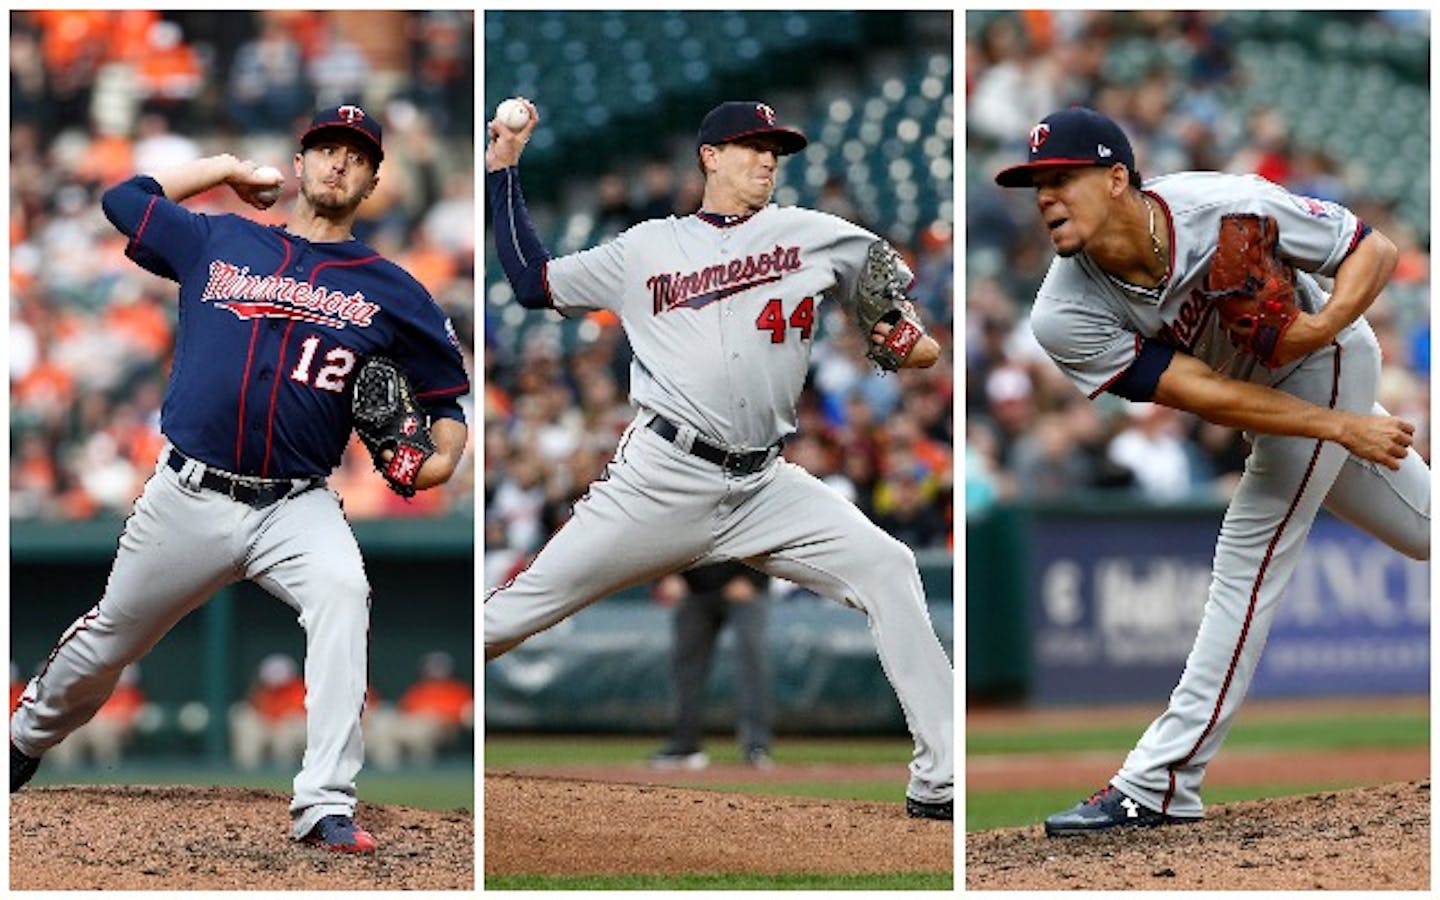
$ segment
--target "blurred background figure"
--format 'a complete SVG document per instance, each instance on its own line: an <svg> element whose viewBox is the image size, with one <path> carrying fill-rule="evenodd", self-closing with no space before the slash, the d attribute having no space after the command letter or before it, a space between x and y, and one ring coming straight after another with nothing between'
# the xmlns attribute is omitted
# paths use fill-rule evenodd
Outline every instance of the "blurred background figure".
<svg viewBox="0 0 1440 900"><path fill-rule="evenodd" d="M287 654L275 653L264 657L259 664L250 690L245 698L231 707L229 719L232 760L242 770L255 770L267 765L286 769L299 763L305 747L305 686L297 662Z"/></svg>
<svg viewBox="0 0 1440 900"><path fill-rule="evenodd" d="M723 628L729 623L734 645L735 729L743 762L763 769L771 766L770 664L766 644L769 577L739 562L731 561L702 566L669 576L655 584L657 602L673 608L672 685L675 697L674 723L666 745L648 759L654 768L704 769L710 762L703 750L704 697L716 646Z"/></svg>
<svg viewBox="0 0 1440 900"><path fill-rule="evenodd" d="M47 764L53 762L58 768L67 769L74 768L87 760L99 768L112 769L120 765L125 747L146 725L153 722L158 710L148 702L140 684L139 664L130 664L122 670L115 690L90 721L74 731L63 741L46 754Z"/></svg>
<svg viewBox="0 0 1440 900"><path fill-rule="evenodd" d="M419 659L417 680L407 688L395 705L381 704L372 707L365 722L366 758L380 768L397 768L404 762L419 767L432 765L439 752L455 744L463 732L474 729L474 694L471 684L456 677L454 657L443 651L430 651Z"/></svg>

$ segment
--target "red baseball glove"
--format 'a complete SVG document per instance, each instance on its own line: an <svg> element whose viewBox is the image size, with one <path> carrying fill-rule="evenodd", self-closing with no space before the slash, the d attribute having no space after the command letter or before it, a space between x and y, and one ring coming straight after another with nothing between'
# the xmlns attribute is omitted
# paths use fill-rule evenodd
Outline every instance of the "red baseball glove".
<svg viewBox="0 0 1440 900"><path fill-rule="evenodd" d="M1282 365L1275 355L1282 336L1301 314L1295 299L1295 271L1280 259L1278 251L1278 224L1273 217L1247 213L1222 215L1215 254L1205 281L1203 294L1215 307L1221 323L1236 346L1255 355L1262 365L1272 369Z"/></svg>

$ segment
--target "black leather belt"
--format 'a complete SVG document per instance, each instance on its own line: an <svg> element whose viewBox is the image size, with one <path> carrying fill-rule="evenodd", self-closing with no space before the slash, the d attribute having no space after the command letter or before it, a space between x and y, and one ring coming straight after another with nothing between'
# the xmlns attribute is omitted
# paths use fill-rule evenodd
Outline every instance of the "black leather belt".
<svg viewBox="0 0 1440 900"><path fill-rule="evenodd" d="M323 478L297 479L265 479L231 475L206 466L200 481L201 487L224 495L257 509L266 507L288 496L306 491L324 484ZM167 465L176 472L181 472L189 458L173 447L168 452Z"/></svg>
<svg viewBox="0 0 1440 900"><path fill-rule="evenodd" d="M763 450L732 452L711 443L696 434L689 452L720 467L728 473L745 475L759 471L775 457L779 444ZM646 426L669 442L674 443L680 427L657 413Z"/></svg>

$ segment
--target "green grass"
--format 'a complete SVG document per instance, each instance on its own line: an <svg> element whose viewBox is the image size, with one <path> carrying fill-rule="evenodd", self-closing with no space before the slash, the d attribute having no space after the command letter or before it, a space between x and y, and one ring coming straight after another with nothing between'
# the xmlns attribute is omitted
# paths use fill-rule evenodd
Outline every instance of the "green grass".
<svg viewBox="0 0 1440 900"><path fill-rule="evenodd" d="M1069 807L1085 798L1085 792L1071 789L1021 790L970 792L966 795L966 832L976 832L1002 828L1037 826L1050 814ZM1354 781L1341 783L1312 783L1245 785L1206 787L1203 793L1206 804L1212 804L1307 794L1363 785L1366 781L1364 773L1356 773Z"/></svg>
<svg viewBox="0 0 1440 900"><path fill-rule="evenodd" d="M198 785L254 788L272 790L287 796L291 793L293 772L263 771L250 773L195 765L167 765L149 762L129 764L115 770L78 769L70 771L41 768L31 785L40 786L98 784L169 785ZM381 805L398 805L437 810L473 810L475 794L473 773L463 765L446 765L428 769L388 773L363 770L356 780L360 802Z"/></svg>
<svg viewBox="0 0 1440 900"><path fill-rule="evenodd" d="M1337 716L1322 715L1284 720L1260 720L1237 723L1226 740L1227 748L1272 749L1350 749L1364 747L1424 746L1429 740L1429 717L1422 713L1389 713L1384 714ZM1128 750L1149 722L1141 721L1132 726L1116 726L1079 730L1024 730L969 733L967 741L967 755Z"/></svg>
<svg viewBox="0 0 1440 900"><path fill-rule="evenodd" d="M859 875L784 874L780 875L723 874L591 876L541 876L535 875L485 876L484 890L816 890L954 890L954 875L948 872Z"/></svg>

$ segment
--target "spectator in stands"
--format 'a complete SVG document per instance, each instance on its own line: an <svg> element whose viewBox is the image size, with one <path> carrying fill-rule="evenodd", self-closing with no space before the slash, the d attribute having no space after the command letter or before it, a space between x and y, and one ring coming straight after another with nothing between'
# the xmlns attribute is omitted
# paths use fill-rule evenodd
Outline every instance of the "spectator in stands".
<svg viewBox="0 0 1440 900"><path fill-rule="evenodd" d="M229 112L245 131L257 131L273 127L276 122L290 122L311 108L313 99L306 85L301 48L278 15L263 15L259 36L239 48L230 76L227 96Z"/></svg>
<svg viewBox="0 0 1440 900"><path fill-rule="evenodd" d="M652 768L703 770L710 761L703 749L704 694L719 634L727 623L732 624L735 642L736 728L743 763L759 768L771 768L771 717L769 693L769 658L765 648L769 577L734 560L697 567L662 579L655 587L657 602L674 607L671 682L675 696L675 717L667 744L648 759Z"/></svg>
<svg viewBox="0 0 1440 900"><path fill-rule="evenodd" d="M381 706L373 710L366 720L367 755L381 768L397 768L405 757L414 765L422 767L432 765L438 752L456 743L462 733L474 726L474 699L471 684L456 677L454 657L446 651L430 651L420 658L418 680L405 690L395 707Z"/></svg>
<svg viewBox="0 0 1440 900"><path fill-rule="evenodd" d="M274 653L262 658L247 698L231 706L229 718L232 760L240 769L250 771L259 769L268 761L276 767L288 768L298 764L305 749L306 736L305 717L305 685L296 661L286 654Z"/></svg>

